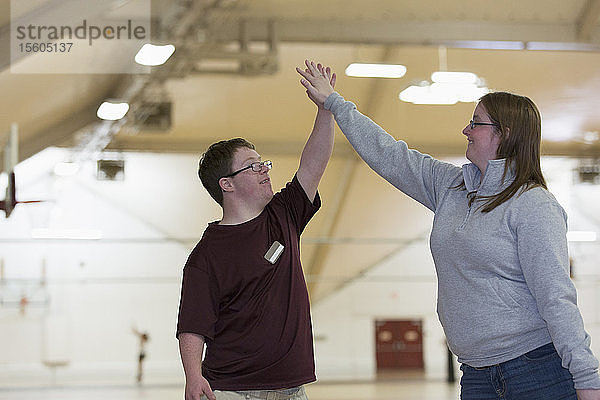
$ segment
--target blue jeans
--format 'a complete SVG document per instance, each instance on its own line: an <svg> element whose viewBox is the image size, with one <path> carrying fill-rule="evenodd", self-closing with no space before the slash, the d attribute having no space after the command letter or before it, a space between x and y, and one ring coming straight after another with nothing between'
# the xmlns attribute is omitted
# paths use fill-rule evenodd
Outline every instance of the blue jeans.
<svg viewBox="0 0 600 400"><path fill-rule="evenodd" d="M549 343L514 359L492 366L480 368L475 368L465 364L460 365L463 375L461 379L461 400L563 400L577 400L572 376L568 370L562 367L561 360L552 343Z"/></svg>

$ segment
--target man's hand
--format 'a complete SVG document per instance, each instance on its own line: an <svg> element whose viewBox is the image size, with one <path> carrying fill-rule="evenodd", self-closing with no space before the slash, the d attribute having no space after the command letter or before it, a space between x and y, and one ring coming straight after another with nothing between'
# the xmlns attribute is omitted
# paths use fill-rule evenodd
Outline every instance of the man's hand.
<svg viewBox="0 0 600 400"><path fill-rule="evenodd" d="M600 389L578 389L580 390L576 390L577 396L579 400L600 400Z"/></svg>
<svg viewBox="0 0 600 400"><path fill-rule="evenodd" d="M185 395L185 400L199 400L205 396L210 400L217 400L207 380L204 377L200 376L195 378L186 378Z"/></svg>
<svg viewBox="0 0 600 400"><path fill-rule="evenodd" d="M202 365L201 356L203 352L204 344L204 337L198 334L185 332L178 335L180 351L186 379L185 394L185 400L199 400L205 396L210 400L217 400L208 381L202 375Z"/></svg>
<svg viewBox="0 0 600 400"><path fill-rule="evenodd" d="M330 94L334 92L334 88L336 80L336 74L331 72L329 67L324 67L320 64L315 65L312 61L305 60L306 68L304 71L296 66L296 71L305 78L300 81L306 89L308 97L320 108L322 108L325 101Z"/></svg>

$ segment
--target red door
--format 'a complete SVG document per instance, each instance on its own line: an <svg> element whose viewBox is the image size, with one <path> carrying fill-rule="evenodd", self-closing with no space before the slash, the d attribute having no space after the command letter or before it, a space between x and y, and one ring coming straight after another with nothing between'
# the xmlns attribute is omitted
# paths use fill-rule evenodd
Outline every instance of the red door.
<svg viewBox="0 0 600 400"><path fill-rule="evenodd" d="M376 347L377 369L424 369L422 345L422 320L376 320Z"/></svg>

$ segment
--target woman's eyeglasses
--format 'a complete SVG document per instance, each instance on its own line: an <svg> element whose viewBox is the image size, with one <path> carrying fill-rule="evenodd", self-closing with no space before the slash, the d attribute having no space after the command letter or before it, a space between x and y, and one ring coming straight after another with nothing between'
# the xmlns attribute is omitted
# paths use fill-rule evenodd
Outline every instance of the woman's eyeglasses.
<svg viewBox="0 0 600 400"><path fill-rule="evenodd" d="M472 119L469 123L470 128L473 129L474 129L475 126L480 125L487 125L499 127L499 124L494 123L480 122L474 122Z"/></svg>

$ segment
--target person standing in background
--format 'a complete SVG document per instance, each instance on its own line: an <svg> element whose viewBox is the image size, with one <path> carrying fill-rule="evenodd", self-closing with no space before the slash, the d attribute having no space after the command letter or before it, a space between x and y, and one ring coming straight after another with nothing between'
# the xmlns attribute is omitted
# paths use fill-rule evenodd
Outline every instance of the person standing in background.
<svg viewBox="0 0 600 400"><path fill-rule="evenodd" d="M139 351L137 369L137 375L136 380L138 384L141 384L143 379L143 362L146 356L145 348L146 344L149 340L149 334L145 331L140 331L134 327L132 329L134 334L139 338Z"/></svg>

